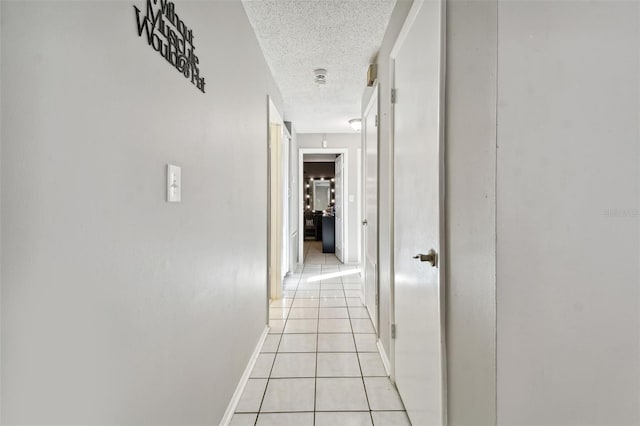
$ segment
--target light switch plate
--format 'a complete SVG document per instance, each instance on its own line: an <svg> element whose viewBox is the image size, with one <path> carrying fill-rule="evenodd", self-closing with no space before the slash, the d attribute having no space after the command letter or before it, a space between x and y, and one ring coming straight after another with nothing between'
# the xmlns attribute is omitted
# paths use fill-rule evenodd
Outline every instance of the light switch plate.
<svg viewBox="0 0 640 426"><path fill-rule="evenodd" d="M177 166L168 164L167 167L167 202L181 202L181 168Z"/></svg>

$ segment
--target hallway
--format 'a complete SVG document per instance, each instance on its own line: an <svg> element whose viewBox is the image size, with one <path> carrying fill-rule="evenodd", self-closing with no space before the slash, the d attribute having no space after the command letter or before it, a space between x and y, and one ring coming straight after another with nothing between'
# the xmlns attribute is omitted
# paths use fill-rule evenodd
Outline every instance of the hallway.
<svg viewBox="0 0 640 426"><path fill-rule="evenodd" d="M272 302L270 310L270 330L230 425L294 425L298 426L349 425L410 425L394 385L389 381L376 345L376 335L368 314L360 300L361 288L359 270L355 266L306 263L301 272L289 275L284 282L285 298ZM305 246L305 254L315 252L314 243Z"/></svg>
<svg viewBox="0 0 640 426"><path fill-rule="evenodd" d="M0 425L152 426L305 425L475 426L640 425L640 0L574 1L435 0L37 1L0 0ZM329 252L322 254L322 233Z"/></svg>

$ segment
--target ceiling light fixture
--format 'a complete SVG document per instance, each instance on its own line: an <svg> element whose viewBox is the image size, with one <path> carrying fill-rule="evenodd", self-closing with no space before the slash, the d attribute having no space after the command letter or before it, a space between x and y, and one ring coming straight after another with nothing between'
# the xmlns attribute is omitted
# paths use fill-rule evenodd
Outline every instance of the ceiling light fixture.
<svg viewBox="0 0 640 426"><path fill-rule="evenodd" d="M361 130L361 119L357 118L355 119L353 119L349 120L349 123L354 130L358 132L362 131Z"/></svg>
<svg viewBox="0 0 640 426"><path fill-rule="evenodd" d="M326 85L327 81L327 71L326 69L318 68L320 69L316 69L313 71L314 75L314 81L317 86L322 86Z"/></svg>

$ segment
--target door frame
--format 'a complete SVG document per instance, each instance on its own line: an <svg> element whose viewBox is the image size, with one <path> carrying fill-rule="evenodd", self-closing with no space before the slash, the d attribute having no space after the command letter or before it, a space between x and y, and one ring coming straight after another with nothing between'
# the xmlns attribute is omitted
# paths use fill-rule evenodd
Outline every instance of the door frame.
<svg viewBox="0 0 640 426"><path fill-rule="evenodd" d="M304 204L305 200L303 194L304 186L304 155L313 154L336 154L343 155L343 212L343 255L344 259L343 264L347 264L349 254L348 233L349 229L348 222L350 216L349 211L348 187L349 165L348 148L299 148L298 151L298 210L298 236L304 236ZM304 238L298 238L298 260L299 264L304 264Z"/></svg>
<svg viewBox="0 0 640 426"><path fill-rule="evenodd" d="M441 82L439 98L440 115L439 120L440 131L438 144L439 182L439 245L438 262L440 286L443 290L440 294L440 314L442 343L441 347L442 371L442 394L443 426L448 423L447 414L448 399L447 390L447 365L446 348L447 344L446 321L446 279L447 261L446 228L445 157L446 65L446 20L447 0L437 0L442 2L441 21L440 76ZM390 116L390 141L392 160L390 165L392 178L390 187L391 249L391 258L390 267L391 271L390 312L391 323L395 324L396 320L395 299L395 189L394 185L395 167L395 103L391 101ZM395 82L396 58L414 23L421 8L426 0L414 0L390 53L390 61L389 84L390 90L395 90L396 86ZM391 380L395 382L395 339L391 338L390 348Z"/></svg>

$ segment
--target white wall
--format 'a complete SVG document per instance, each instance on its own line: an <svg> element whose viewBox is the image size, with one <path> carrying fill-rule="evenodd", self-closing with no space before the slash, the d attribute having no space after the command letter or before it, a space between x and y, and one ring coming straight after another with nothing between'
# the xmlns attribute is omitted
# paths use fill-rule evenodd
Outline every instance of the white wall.
<svg viewBox="0 0 640 426"><path fill-rule="evenodd" d="M640 3L624 1L572 2L498 1L497 198L497 343L498 425L640 425L640 168Z"/></svg>
<svg viewBox="0 0 640 426"><path fill-rule="evenodd" d="M267 93L283 104L240 2L179 2L175 9L194 31L201 72L206 78L206 94L201 93L137 36L134 10L130 2L1 2L2 13L1 245L2 315L2 424L218 424L266 322L266 231ZM182 166L182 204L165 203L165 167L168 162ZM134 2L144 10L144 1Z"/></svg>
<svg viewBox="0 0 640 426"><path fill-rule="evenodd" d="M483 2L451 0L447 12L447 208L449 256L447 306L449 425L628 425L640 423L640 222L638 212L640 201L640 4L633 2ZM496 365L492 359L496 339Z"/></svg>
<svg viewBox="0 0 640 426"><path fill-rule="evenodd" d="M2 191L2 156L2 137L3 131L2 127L1 100L3 99L1 79L2 79L2 63L4 57L2 53L3 49L2 36L2 28L4 27L3 8L0 3L0 425L2 422L3 414L2 405L3 398L2 385L2 366L3 352L2 348L3 344L1 336L2 324L2 308L3 304L2 297L2 243L1 245L2 237Z"/></svg>
<svg viewBox="0 0 640 426"><path fill-rule="evenodd" d="M361 137L359 133L329 134L303 134L301 133L297 135L298 148L307 148L322 149L322 142L324 138L327 142L327 149L344 148L348 149L349 172L348 177L348 187L345 193L345 205L348 205L348 256L346 263L358 263L358 251L360 244L358 237L358 226L360 226L360 221L357 208L358 202L358 177L357 172L358 150L361 146Z"/></svg>
<svg viewBox="0 0 640 426"><path fill-rule="evenodd" d="M448 421L450 426L479 426L496 424L496 382L495 271L496 267L495 248L495 215L496 101L497 5L496 1L460 0L448 0L446 27L447 46L445 118L446 122L445 176L446 190L446 326Z"/></svg>

